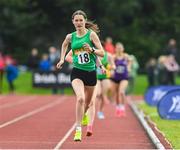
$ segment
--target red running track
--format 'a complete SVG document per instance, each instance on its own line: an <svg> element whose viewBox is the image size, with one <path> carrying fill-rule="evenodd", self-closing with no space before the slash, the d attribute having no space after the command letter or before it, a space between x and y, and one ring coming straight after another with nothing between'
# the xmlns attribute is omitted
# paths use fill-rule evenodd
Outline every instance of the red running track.
<svg viewBox="0 0 180 150"><path fill-rule="evenodd" d="M94 130L92 137L86 137L85 132L86 128L83 126L83 137L82 142L73 142L73 136L74 132L71 130L75 120L75 97L71 96L36 96L0 96L0 149L52 149L56 148L67 149L151 149L155 148L149 139L144 130L131 110L129 106L127 106L127 117L123 118L116 118L114 115L114 107L110 104L105 107L105 111L106 119L102 120L95 119Z"/></svg>

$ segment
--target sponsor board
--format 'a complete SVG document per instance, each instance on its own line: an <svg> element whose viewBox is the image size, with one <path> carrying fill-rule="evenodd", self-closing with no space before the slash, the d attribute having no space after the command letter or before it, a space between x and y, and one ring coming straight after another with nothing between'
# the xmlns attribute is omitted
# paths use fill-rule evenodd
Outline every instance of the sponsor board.
<svg viewBox="0 0 180 150"><path fill-rule="evenodd" d="M169 91L165 96L161 97L163 98L159 101L158 106L158 112L161 118L166 119L176 120L180 120L180 89L175 89L177 90L173 90Z"/></svg>
<svg viewBox="0 0 180 150"><path fill-rule="evenodd" d="M158 102L160 101L162 97L166 95L169 91L176 89L180 89L180 86L153 86L155 87L150 87L145 93L144 98L147 104L151 106L157 106Z"/></svg>
<svg viewBox="0 0 180 150"><path fill-rule="evenodd" d="M32 77L33 79L32 78L33 83L33 87L50 88L57 87L62 88L67 87L71 87L70 74L69 72L54 72L56 71L42 72L37 71L35 72L34 72Z"/></svg>

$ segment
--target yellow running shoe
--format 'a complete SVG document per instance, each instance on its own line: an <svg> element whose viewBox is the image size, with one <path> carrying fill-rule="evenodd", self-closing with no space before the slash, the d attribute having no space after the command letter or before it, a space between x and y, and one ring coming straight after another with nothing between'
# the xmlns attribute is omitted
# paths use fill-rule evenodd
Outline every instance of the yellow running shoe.
<svg viewBox="0 0 180 150"><path fill-rule="evenodd" d="M77 141L81 142L82 132L80 130L76 130L74 137L74 141L79 142Z"/></svg>
<svg viewBox="0 0 180 150"><path fill-rule="evenodd" d="M89 122L89 118L87 114L84 114L83 118L81 122L81 123L83 126L87 126Z"/></svg>

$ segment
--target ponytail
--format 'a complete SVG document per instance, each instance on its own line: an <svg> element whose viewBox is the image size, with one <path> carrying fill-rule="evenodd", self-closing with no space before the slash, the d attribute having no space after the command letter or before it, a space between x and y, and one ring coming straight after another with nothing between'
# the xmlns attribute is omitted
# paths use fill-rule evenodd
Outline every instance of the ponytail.
<svg viewBox="0 0 180 150"><path fill-rule="evenodd" d="M97 33L101 32L100 31L98 25L93 23L92 21L87 21L85 25L85 27L92 30Z"/></svg>

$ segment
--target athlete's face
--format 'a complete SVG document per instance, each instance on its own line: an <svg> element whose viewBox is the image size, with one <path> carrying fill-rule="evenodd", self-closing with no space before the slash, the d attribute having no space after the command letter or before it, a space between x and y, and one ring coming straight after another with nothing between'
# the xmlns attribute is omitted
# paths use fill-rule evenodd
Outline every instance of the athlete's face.
<svg viewBox="0 0 180 150"><path fill-rule="evenodd" d="M86 21L83 15L75 15L72 21L77 31L78 30L82 30L80 29L85 28L85 23Z"/></svg>
<svg viewBox="0 0 180 150"><path fill-rule="evenodd" d="M124 48L122 44L118 43L117 43L115 47L116 53L123 53L124 52Z"/></svg>

